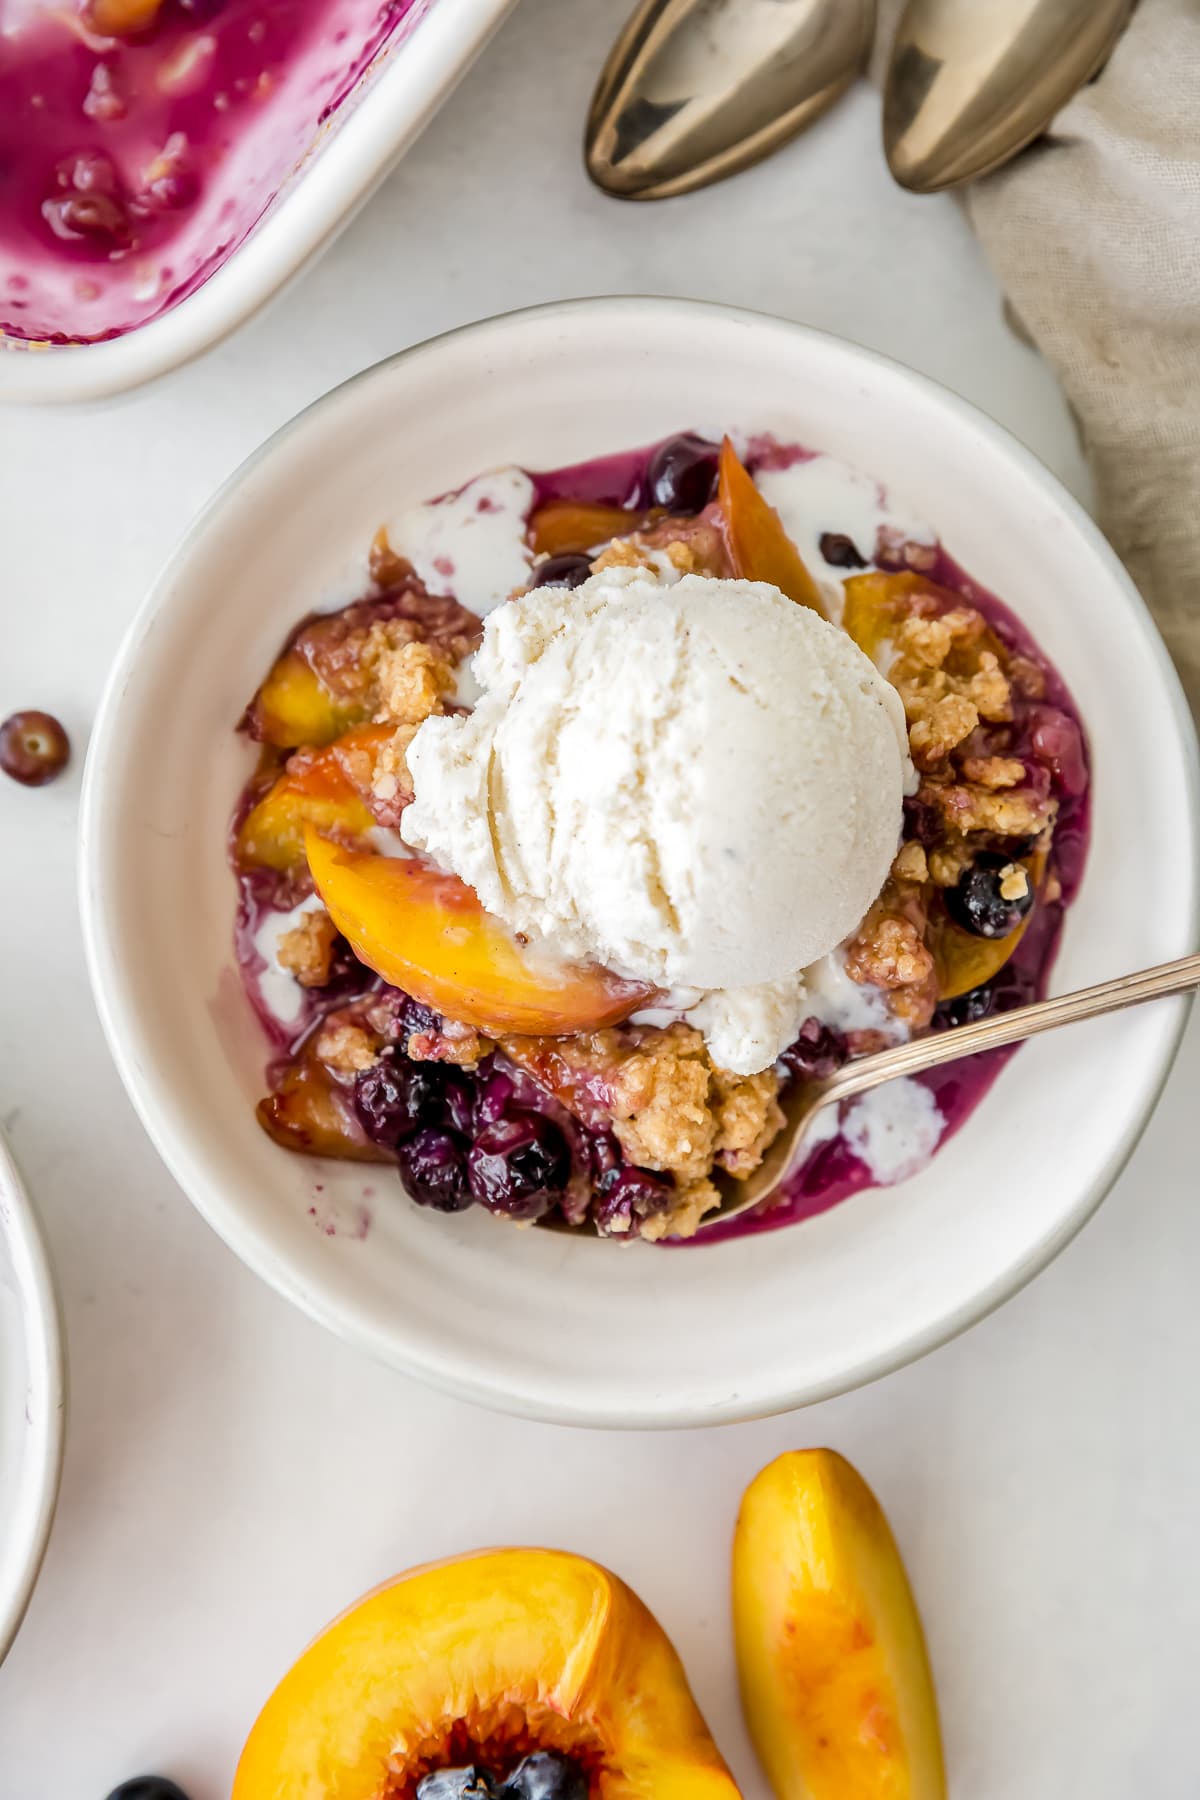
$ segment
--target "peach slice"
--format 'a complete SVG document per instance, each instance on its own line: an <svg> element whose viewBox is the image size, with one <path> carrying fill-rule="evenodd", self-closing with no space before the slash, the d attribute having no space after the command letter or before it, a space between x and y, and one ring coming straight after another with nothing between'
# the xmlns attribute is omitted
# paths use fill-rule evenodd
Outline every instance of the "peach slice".
<svg viewBox="0 0 1200 1800"><path fill-rule="evenodd" d="M529 522L528 535L530 545L535 554L555 555L582 552L596 548L616 536L622 536L645 527L664 516L662 507L639 511L567 499L549 500L533 514Z"/></svg>
<svg viewBox="0 0 1200 1800"><path fill-rule="evenodd" d="M392 1159L366 1138L353 1112L349 1094L331 1076L311 1045L307 1045L296 1060L291 1062L271 1093L259 1102L255 1112L260 1126L275 1143L286 1149L308 1155L371 1162L386 1162Z"/></svg>
<svg viewBox="0 0 1200 1800"><path fill-rule="evenodd" d="M323 749L295 754L266 794L257 802L239 828L235 843L235 858L240 868L264 867L286 872L304 864L306 830L310 825L345 839L363 838L376 822L368 805L369 781L375 751L391 735L392 727L369 725L349 732Z"/></svg>
<svg viewBox="0 0 1200 1800"><path fill-rule="evenodd" d="M285 749L305 745L321 747L371 715L366 697L336 696L324 683L300 649L292 647L278 658L252 703L255 733L262 741Z"/></svg>
<svg viewBox="0 0 1200 1800"><path fill-rule="evenodd" d="M894 1539L875 1497L854 1468L833 1451L817 1449L784 1454L759 1474L742 1499L732 1556L734 1626L743 1709L751 1737L778 1800L943 1800L946 1792L936 1699L920 1621Z"/></svg>
<svg viewBox="0 0 1200 1800"><path fill-rule="evenodd" d="M912 571L889 573L873 571L848 577L844 583L843 629L873 661L882 647L894 634L897 626L910 610L910 602L914 594L929 590L930 584Z"/></svg>
<svg viewBox="0 0 1200 1800"><path fill-rule="evenodd" d="M947 918L930 923L929 948L933 952L939 999L944 1001L956 998L990 981L1001 971L1016 949L1032 917L1032 912L1005 937L994 939L982 938L964 931Z"/></svg>
<svg viewBox="0 0 1200 1800"><path fill-rule="evenodd" d="M404 1800L432 1769L475 1762L503 1776L531 1749L548 1749L576 1759L604 1800L739 1800L739 1794L691 1695L682 1666L662 1628L632 1591L608 1571L575 1555L542 1549L497 1549L414 1570L367 1595L316 1639L275 1689L250 1733L233 1781L232 1800Z"/></svg>
<svg viewBox="0 0 1200 1800"><path fill-rule="evenodd" d="M341 848L310 828L306 835L306 851L315 886L340 932L348 939L359 958L391 984L445 1016L492 1034L571 1035L615 1024L646 1003L654 989L617 978L601 967L558 963L528 955L463 881L416 860L364 854Z"/></svg>
<svg viewBox="0 0 1200 1800"><path fill-rule="evenodd" d="M1034 905L1016 927L1004 937L989 939L964 931L951 920L941 908L930 920L926 942L934 957L939 1000L949 1000L963 995L993 979L1003 968L1016 950L1036 911L1036 898ZM1048 860L1045 851L1020 860L1027 872L1036 894L1040 892Z"/></svg>
<svg viewBox="0 0 1200 1800"><path fill-rule="evenodd" d="M824 608L817 584L788 536L777 512L765 500L738 456L728 436L723 441L719 458L718 495L730 557L735 573L742 578L772 584L791 599L824 615Z"/></svg>

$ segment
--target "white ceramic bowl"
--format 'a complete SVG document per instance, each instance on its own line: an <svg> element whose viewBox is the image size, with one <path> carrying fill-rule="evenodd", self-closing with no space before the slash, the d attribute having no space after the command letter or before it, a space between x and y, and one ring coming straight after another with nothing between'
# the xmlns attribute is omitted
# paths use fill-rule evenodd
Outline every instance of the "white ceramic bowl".
<svg viewBox="0 0 1200 1800"><path fill-rule="evenodd" d="M58 1308L51 1273L36 1217L9 1151L0 1137L0 1662L12 1643L28 1605L49 1536L58 1492L63 1446L65 1387Z"/></svg>
<svg viewBox="0 0 1200 1800"><path fill-rule="evenodd" d="M96 400L136 386L192 359L242 324L335 238L437 111L516 0L423 0L422 8L371 65L325 127L316 131L309 151L250 234L200 287L156 318L116 338L96 343L45 346L0 339L0 402L72 402Z"/></svg>
<svg viewBox="0 0 1200 1800"><path fill-rule="evenodd" d="M474 1211L448 1220L405 1204L388 1172L306 1161L273 1146L253 1120L265 1053L230 967L234 884L225 864L226 821L251 757L232 727L286 631L303 611L359 592L371 534L400 501L432 495L502 461L552 467L683 429L761 428L822 448L875 472L935 525L966 568L1014 605L1070 681L1093 735L1095 808L1091 863L1055 972L1060 990L1187 952L1197 940L1196 750L1178 682L1141 601L1095 527L1033 456L959 398L878 356L793 324L691 302L612 298L561 304L485 322L412 349L337 389L281 431L231 479L194 526L136 620L117 661L93 738L83 797L82 899L92 979L112 1051L143 1121L182 1188L240 1256L307 1311L375 1355L459 1395L540 1418L622 1426L712 1423L796 1406L883 1374L981 1317L1050 1260L1095 1208L1135 1143L1163 1083L1183 1025L1184 1003L1164 1003L1024 1047L970 1123L921 1175L898 1188L869 1192L800 1227L718 1246L666 1251L505 1227Z"/></svg>

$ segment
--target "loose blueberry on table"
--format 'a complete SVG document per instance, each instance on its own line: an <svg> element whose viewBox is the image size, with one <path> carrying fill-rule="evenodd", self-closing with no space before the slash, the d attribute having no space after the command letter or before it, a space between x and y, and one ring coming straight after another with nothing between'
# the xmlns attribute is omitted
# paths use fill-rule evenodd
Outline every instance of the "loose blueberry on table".
<svg viewBox="0 0 1200 1800"><path fill-rule="evenodd" d="M24 710L12 714L0 724L0 769L12 779L26 786L41 786L56 778L66 766L70 753L69 739L61 723L52 715L40 710Z"/></svg>
<svg viewBox="0 0 1200 1800"><path fill-rule="evenodd" d="M375 540L370 590L338 611L301 619L252 699L240 727L259 755L234 817L230 850L240 889L236 942L244 984L275 1048L259 1122L278 1144L299 1152L394 1163L411 1200L437 1214L479 1208L516 1224L553 1219L627 1241L689 1238L720 1198L713 1179L748 1175L780 1127L780 1094L884 1043L1022 1004L1045 991L1065 911L1080 882L1087 843L1088 771L1083 731L1067 688L1011 611L967 577L930 533L879 498L877 516L863 520L861 478L825 457L759 437L741 451L687 431L644 449L549 473L488 478L414 511ZM490 619L480 668L494 669L498 630L582 632L609 607L697 607L717 595L722 619L767 603L784 647L802 631L893 718L897 801L879 873L840 935L789 978L785 1033L736 1057L710 1020L743 991L713 985L703 1005L626 961L575 959L498 910L429 846L428 766L484 718L492 691L470 712L461 679L484 628L472 609L469 546L445 539L446 506L481 520L524 576ZM916 1146L911 1164L884 1166L873 1144L869 1110L848 1111L766 1211L705 1234L710 1240L798 1221L926 1159L971 1114L1009 1053L999 1052L898 1085ZM770 870L738 867L728 880L751 892ZM857 733L863 721L851 710L832 731Z"/></svg>

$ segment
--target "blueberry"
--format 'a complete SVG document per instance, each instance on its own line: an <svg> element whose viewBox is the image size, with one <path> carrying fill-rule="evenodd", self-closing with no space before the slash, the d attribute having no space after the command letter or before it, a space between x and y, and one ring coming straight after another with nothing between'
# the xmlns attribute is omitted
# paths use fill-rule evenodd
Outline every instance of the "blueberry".
<svg viewBox="0 0 1200 1800"><path fill-rule="evenodd" d="M468 1180L463 1141L454 1133L433 1127L425 1127L396 1145L397 1162L405 1188L414 1202L447 1213L460 1212L471 1205L472 1196Z"/></svg>
<svg viewBox="0 0 1200 1800"><path fill-rule="evenodd" d="M980 1020L990 1015L995 1008L996 995L992 985L988 983L948 1000L940 1002L936 1008L933 1021L935 1028L951 1029Z"/></svg>
<svg viewBox="0 0 1200 1800"><path fill-rule="evenodd" d="M473 1765L464 1768L438 1770L426 1775L417 1785L416 1800L500 1800L500 1792L488 1773Z"/></svg>
<svg viewBox="0 0 1200 1800"><path fill-rule="evenodd" d="M820 553L825 562L833 566L853 569L867 567L867 559L861 555L852 539L844 533L826 532L821 535L819 542Z"/></svg>
<svg viewBox="0 0 1200 1800"><path fill-rule="evenodd" d="M520 1220L537 1219L561 1200L570 1171L570 1156L561 1131L552 1122L533 1113L513 1113L483 1127L469 1153L468 1166L471 1191L475 1199L497 1214Z"/></svg>
<svg viewBox="0 0 1200 1800"><path fill-rule="evenodd" d="M364 1129L373 1142L386 1149L395 1149L401 1140L421 1126L442 1123L446 1080L445 1074L440 1064L413 1062L396 1050L388 1050L375 1063L356 1077L354 1092L355 1109Z"/></svg>
<svg viewBox="0 0 1200 1800"><path fill-rule="evenodd" d="M634 1235L639 1221L666 1211L671 1204L673 1189L668 1183L640 1168L627 1165L605 1172L597 1182L597 1196L593 1204L592 1219L601 1235L627 1237Z"/></svg>
<svg viewBox="0 0 1200 1800"><path fill-rule="evenodd" d="M187 1800L185 1793L175 1782L165 1777L150 1775L131 1779L121 1784L108 1795L108 1800Z"/></svg>
<svg viewBox="0 0 1200 1800"><path fill-rule="evenodd" d="M37 710L25 710L11 715L0 726L0 769L13 779L27 786L40 786L55 778L67 764L70 751L69 741L63 726L51 715Z"/></svg>
<svg viewBox="0 0 1200 1800"><path fill-rule="evenodd" d="M538 1751L525 1758L507 1779L501 1793L501 1800L588 1800L589 1782L585 1771L570 1758L553 1751Z"/></svg>
<svg viewBox="0 0 1200 1800"><path fill-rule="evenodd" d="M537 587L560 587L573 588L579 586L591 573L590 557L580 553L566 553L550 557L535 567L533 573Z"/></svg>
<svg viewBox="0 0 1200 1800"><path fill-rule="evenodd" d="M810 1017L804 1022L796 1039L783 1053L781 1060L793 1076L802 1080L824 1079L841 1067L847 1059L847 1046L841 1034L815 1017Z"/></svg>
<svg viewBox="0 0 1200 1800"><path fill-rule="evenodd" d="M455 1132L469 1139L474 1129L477 1087L475 1082L462 1070L453 1066L446 1066L443 1071L442 1106L445 1124Z"/></svg>
<svg viewBox="0 0 1200 1800"><path fill-rule="evenodd" d="M945 833L938 808L919 792L916 796L906 797L903 802L904 840L916 842L928 849L937 844Z"/></svg>
<svg viewBox="0 0 1200 1800"><path fill-rule="evenodd" d="M1032 909L1034 897L1032 884L1023 870L1000 852L980 851L953 888L945 890L943 896L946 910L953 922L971 934L990 939L1007 937ZM1009 884L1015 870L1024 880L1024 891L1010 898L1001 893L1002 886Z"/></svg>
<svg viewBox="0 0 1200 1800"><path fill-rule="evenodd" d="M607 1177L610 1183L623 1166L623 1156L617 1139L612 1131L601 1131L587 1134L586 1143L591 1176L595 1186L601 1187Z"/></svg>
<svg viewBox="0 0 1200 1800"><path fill-rule="evenodd" d="M508 1111L516 1087L511 1077L499 1071L492 1071L477 1089L476 1102L476 1118L479 1125L489 1125L502 1119Z"/></svg>
<svg viewBox="0 0 1200 1800"><path fill-rule="evenodd" d="M714 496L717 479L719 446L693 433L686 432L666 440L654 451L648 466L646 479L650 503L675 514L699 514Z"/></svg>

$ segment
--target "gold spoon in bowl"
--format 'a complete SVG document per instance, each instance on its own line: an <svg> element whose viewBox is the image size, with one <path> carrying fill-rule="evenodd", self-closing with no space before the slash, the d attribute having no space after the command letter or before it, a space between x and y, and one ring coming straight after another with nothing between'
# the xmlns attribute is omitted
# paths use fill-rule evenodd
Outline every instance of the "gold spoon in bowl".
<svg viewBox="0 0 1200 1800"><path fill-rule="evenodd" d="M807 1134L816 1114L827 1106L855 1097L897 1076L914 1075L960 1058L1009 1045L1052 1029L1200 987L1200 954L1194 954L1150 969L1016 1009L1001 1015L932 1034L852 1060L829 1076L798 1082L780 1098L787 1122L760 1165L746 1180L716 1177L723 1196L722 1204L699 1222L700 1231L720 1225L765 1203L778 1191L802 1159Z"/></svg>

